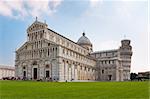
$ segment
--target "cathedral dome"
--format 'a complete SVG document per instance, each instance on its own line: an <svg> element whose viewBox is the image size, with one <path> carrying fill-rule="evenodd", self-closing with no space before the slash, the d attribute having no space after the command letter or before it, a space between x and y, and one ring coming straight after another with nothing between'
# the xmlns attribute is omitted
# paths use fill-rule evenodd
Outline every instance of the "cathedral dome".
<svg viewBox="0 0 150 99"><path fill-rule="evenodd" d="M83 36L79 38L78 42L77 43L77 44L82 45L92 45L92 44L89 39L85 36L85 33L83 33Z"/></svg>

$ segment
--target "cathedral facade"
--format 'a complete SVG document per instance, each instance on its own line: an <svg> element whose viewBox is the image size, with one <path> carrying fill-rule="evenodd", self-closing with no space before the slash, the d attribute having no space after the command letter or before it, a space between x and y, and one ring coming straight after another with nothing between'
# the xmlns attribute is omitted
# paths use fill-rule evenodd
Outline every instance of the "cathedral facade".
<svg viewBox="0 0 150 99"><path fill-rule="evenodd" d="M92 44L89 39L85 36L85 33L81 36L77 42L75 42L50 29L49 29L47 24L39 21L36 18L36 20L32 25L28 27L27 32L27 40L20 48L16 50L15 69L15 73L16 77L24 78L34 80L42 80L49 79L53 81L108 81L120 81L129 80L130 78L131 57L132 55L132 48L130 44L130 40L123 40L121 41L121 45L118 49L105 51L93 52Z"/></svg>

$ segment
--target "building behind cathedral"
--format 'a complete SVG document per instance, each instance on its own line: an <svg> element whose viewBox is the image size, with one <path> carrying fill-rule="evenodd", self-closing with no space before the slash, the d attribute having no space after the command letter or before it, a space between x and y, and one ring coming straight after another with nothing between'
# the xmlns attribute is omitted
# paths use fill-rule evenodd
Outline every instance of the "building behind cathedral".
<svg viewBox="0 0 150 99"><path fill-rule="evenodd" d="M27 30L27 41L16 51L15 70L16 77L26 78L28 79L37 80L41 79L43 80L48 78L54 81L109 81L122 81L129 80L130 78L131 57L132 55L132 48L130 44L130 40L125 39L121 41L121 45L118 49L112 50L93 52L93 46L89 39L86 36L84 32L77 42L75 42L50 29L49 29L47 24L39 21L36 18L36 20Z"/></svg>
<svg viewBox="0 0 150 99"><path fill-rule="evenodd" d="M15 76L15 68L12 66L10 66L0 65L0 80L4 78L9 77L10 78Z"/></svg>

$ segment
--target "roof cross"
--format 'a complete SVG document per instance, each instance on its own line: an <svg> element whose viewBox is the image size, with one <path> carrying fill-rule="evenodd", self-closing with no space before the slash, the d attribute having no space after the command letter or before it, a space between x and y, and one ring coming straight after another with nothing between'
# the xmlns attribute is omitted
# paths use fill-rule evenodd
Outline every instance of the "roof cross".
<svg viewBox="0 0 150 99"><path fill-rule="evenodd" d="M37 18L38 18L36 15L36 20L37 22Z"/></svg>

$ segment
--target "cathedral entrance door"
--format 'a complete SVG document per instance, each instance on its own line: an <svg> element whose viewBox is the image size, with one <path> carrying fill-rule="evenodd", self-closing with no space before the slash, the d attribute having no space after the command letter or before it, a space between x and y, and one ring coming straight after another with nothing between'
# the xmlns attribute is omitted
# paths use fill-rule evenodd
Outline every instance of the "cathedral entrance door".
<svg viewBox="0 0 150 99"><path fill-rule="evenodd" d="M26 77L26 71L23 71L23 77Z"/></svg>
<svg viewBox="0 0 150 99"><path fill-rule="evenodd" d="M33 72L34 79L37 79L37 68L35 68L34 67Z"/></svg>
<svg viewBox="0 0 150 99"><path fill-rule="evenodd" d="M112 79L112 75L108 75L108 80L111 80Z"/></svg>
<svg viewBox="0 0 150 99"><path fill-rule="evenodd" d="M46 78L50 77L49 76L49 71L46 71Z"/></svg>

